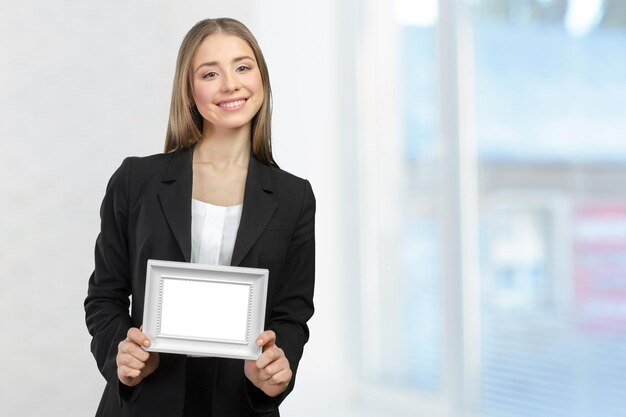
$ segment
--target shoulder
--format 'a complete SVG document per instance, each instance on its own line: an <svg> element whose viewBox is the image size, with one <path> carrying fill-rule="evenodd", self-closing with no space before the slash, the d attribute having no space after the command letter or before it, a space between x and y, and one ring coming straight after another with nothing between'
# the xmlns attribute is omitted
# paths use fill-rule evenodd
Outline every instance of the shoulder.
<svg viewBox="0 0 626 417"><path fill-rule="evenodd" d="M306 179L295 175L282 169L268 166L267 168L271 173L275 187L274 192L280 196L280 197L288 199L294 202L299 202L301 205L309 203L315 204L315 199L312 187L309 181Z"/></svg>
<svg viewBox="0 0 626 417"><path fill-rule="evenodd" d="M133 171L133 173L144 173L148 174L161 171L168 166L174 155L174 153L160 153L147 156L128 156L123 159L119 167L114 174L114 175L121 171L124 172Z"/></svg>
<svg viewBox="0 0 626 417"><path fill-rule="evenodd" d="M131 195L142 190L146 191L161 183L173 162L177 157L178 152L162 153L146 156L130 156L125 158L111 177L107 186L107 191L112 190L122 191L127 194Z"/></svg>
<svg viewBox="0 0 626 417"><path fill-rule="evenodd" d="M113 177L121 173L126 174L130 183L135 184L153 180L161 181L167 173L171 171L174 165L174 161L178 162L176 169L184 169L185 165L181 159L185 159L185 151L178 152L162 153L145 156L130 156L125 158Z"/></svg>
<svg viewBox="0 0 626 417"><path fill-rule="evenodd" d="M307 179L299 177L281 169L270 167L274 181L275 187L273 193L276 199L284 208L288 213L287 218L294 222L295 227L294 242L299 242L308 239L314 235L314 227L316 207L316 200L310 183Z"/></svg>
<svg viewBox="0 0 626 417"><path fill-rule="evenodd" d="M162 174L167 168L176 155L176 151L171 153L162 153L145 156L130 156L124 159L122 165L127 164L129 170L132 170L133 175L144 176L149 176Z"/></svg>
<svg viewBox="0 0 626 417"><path fill-rule="evenodd" d="M295 175L282 169L276 167L272 167L268 166L268 170L270 170L273 176L275 181L283 185L296 186L302 186L303 183L308 181L301 177Z"/></svg>
<svg viewBox="0 0 626 417"><path fill-rule="evenodd" d="M309 181L284 170L278 167L267 165L259 161L255 158L251 159L250 169L253 174L259 176L262 183L268 183L267 178L276 190L284 190L291 191L301 189L305 187L311 188Z"/></svg>

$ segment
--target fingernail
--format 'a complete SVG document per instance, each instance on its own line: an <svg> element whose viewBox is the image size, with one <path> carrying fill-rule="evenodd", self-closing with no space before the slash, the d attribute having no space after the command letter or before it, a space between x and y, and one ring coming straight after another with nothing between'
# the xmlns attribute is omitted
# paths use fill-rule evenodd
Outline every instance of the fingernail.
<svg viewBox="0 0 626 417"><path fill-rule="evenodd" d="M145 347L149 347L150 346L150 342L149 340L145 340L144 343L143 343Z"/></svg>
<svg viewBox="0 0 626 417"><path fill-rule="evenodd" d="M258 346L262 346L263 344L263 339L259 339L258 341L257 339L257 344Z"/></svg>

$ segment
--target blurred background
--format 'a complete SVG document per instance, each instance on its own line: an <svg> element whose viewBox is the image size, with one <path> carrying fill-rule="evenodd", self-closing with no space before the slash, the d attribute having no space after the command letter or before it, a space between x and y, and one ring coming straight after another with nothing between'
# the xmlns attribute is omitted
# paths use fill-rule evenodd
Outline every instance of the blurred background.
<svg viewBox="0 0 626 417"><path fill-rule="evenodd" d="M189 27L205 17L231 16L245 22L257 37L269 65L274 95L274 150L282 168L311 180L318 201L316 312L295 389L280 408L283 416L574 417L626 417L626 2L622 0L326 0L308 2L233 0L229 2L148 0L95 2L29 0L0 3L0 416L93 416L104 385L90 352L82 305L93 264L93 247L99 227L98 211L107 180L125 156L153 154L162 151L177 49Z"/></svg>

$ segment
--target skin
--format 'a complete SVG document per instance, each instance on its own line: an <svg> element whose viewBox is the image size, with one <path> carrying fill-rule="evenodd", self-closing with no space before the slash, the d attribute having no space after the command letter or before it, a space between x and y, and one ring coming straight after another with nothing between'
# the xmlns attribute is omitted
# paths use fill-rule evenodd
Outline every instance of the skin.
<svg viewBox="0 0 626 417"><path fill-rule="evenodd" d="M260 72L252 50L244 40L233 36L218 33L207 37L197 49L192 62L193 99L204 120L203 136L195 148L193 158L193 198L217 205L228 206L242 204L250 150L251 121L261 106L264 96ZM282 349L276 345L276 334L269 329L260 334L255 343L262 348L262 353L257 360L245 360L243 372L251 382L269 396L277 396L286 390L293 376L289 363ZM150 347L150 341L139 328L130 328L126 339L119 343L116 360L118 378L125 385L134 386L153 373L159 366L159 353L144 351L142 347Z"/></svg>
<svg viewBox="0 0 626 417"><path fill-rule="evenodd" d="M255 343L262 348L263 352L256 361L247 359L244 364L244 373L251 382L269 396L274 397L285 391L293 375L283 350L276 345L276 336L273 331L268 330L261 333ZM118 345L118 352L116 360L118 379L127 386L136 386L158 368L159 362L159 352L146 352L141 346L150 347L150 342L147 336L138 328L129 328L127 338Z"/></svg>
<svg viewBox="0 0 626 417"><path fill-rule="evenodd" d="M264 96L262 80L253 51L246 42L237 37L220 34L215 34L205 39L198 48L193 60L193 97L197 107L204 120L203 138L197 145L194 153L193 178L193 197L212 204L226 206L242 204L250 149L251 121L262 105ZM237 103L237 99L245 99L245 104L232 108L225 107L224 103Z"/></svg>

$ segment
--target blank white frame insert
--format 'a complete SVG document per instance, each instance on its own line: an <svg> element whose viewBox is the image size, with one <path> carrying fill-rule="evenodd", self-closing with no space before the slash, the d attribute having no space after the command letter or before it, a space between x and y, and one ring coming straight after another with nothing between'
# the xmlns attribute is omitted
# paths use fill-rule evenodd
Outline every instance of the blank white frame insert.
<svg viewBox="0 0 626 417"><path fill-rule="evenodd" d="M246 343L246 332L248 325L248 307L251 289L249 284L234 284L211 281L205 281L171 278L163 277L163 296L161 314L160 335L165 336L205 339L212 339L242 343ZM220 318L214 321L210 318Z"/></svg>

